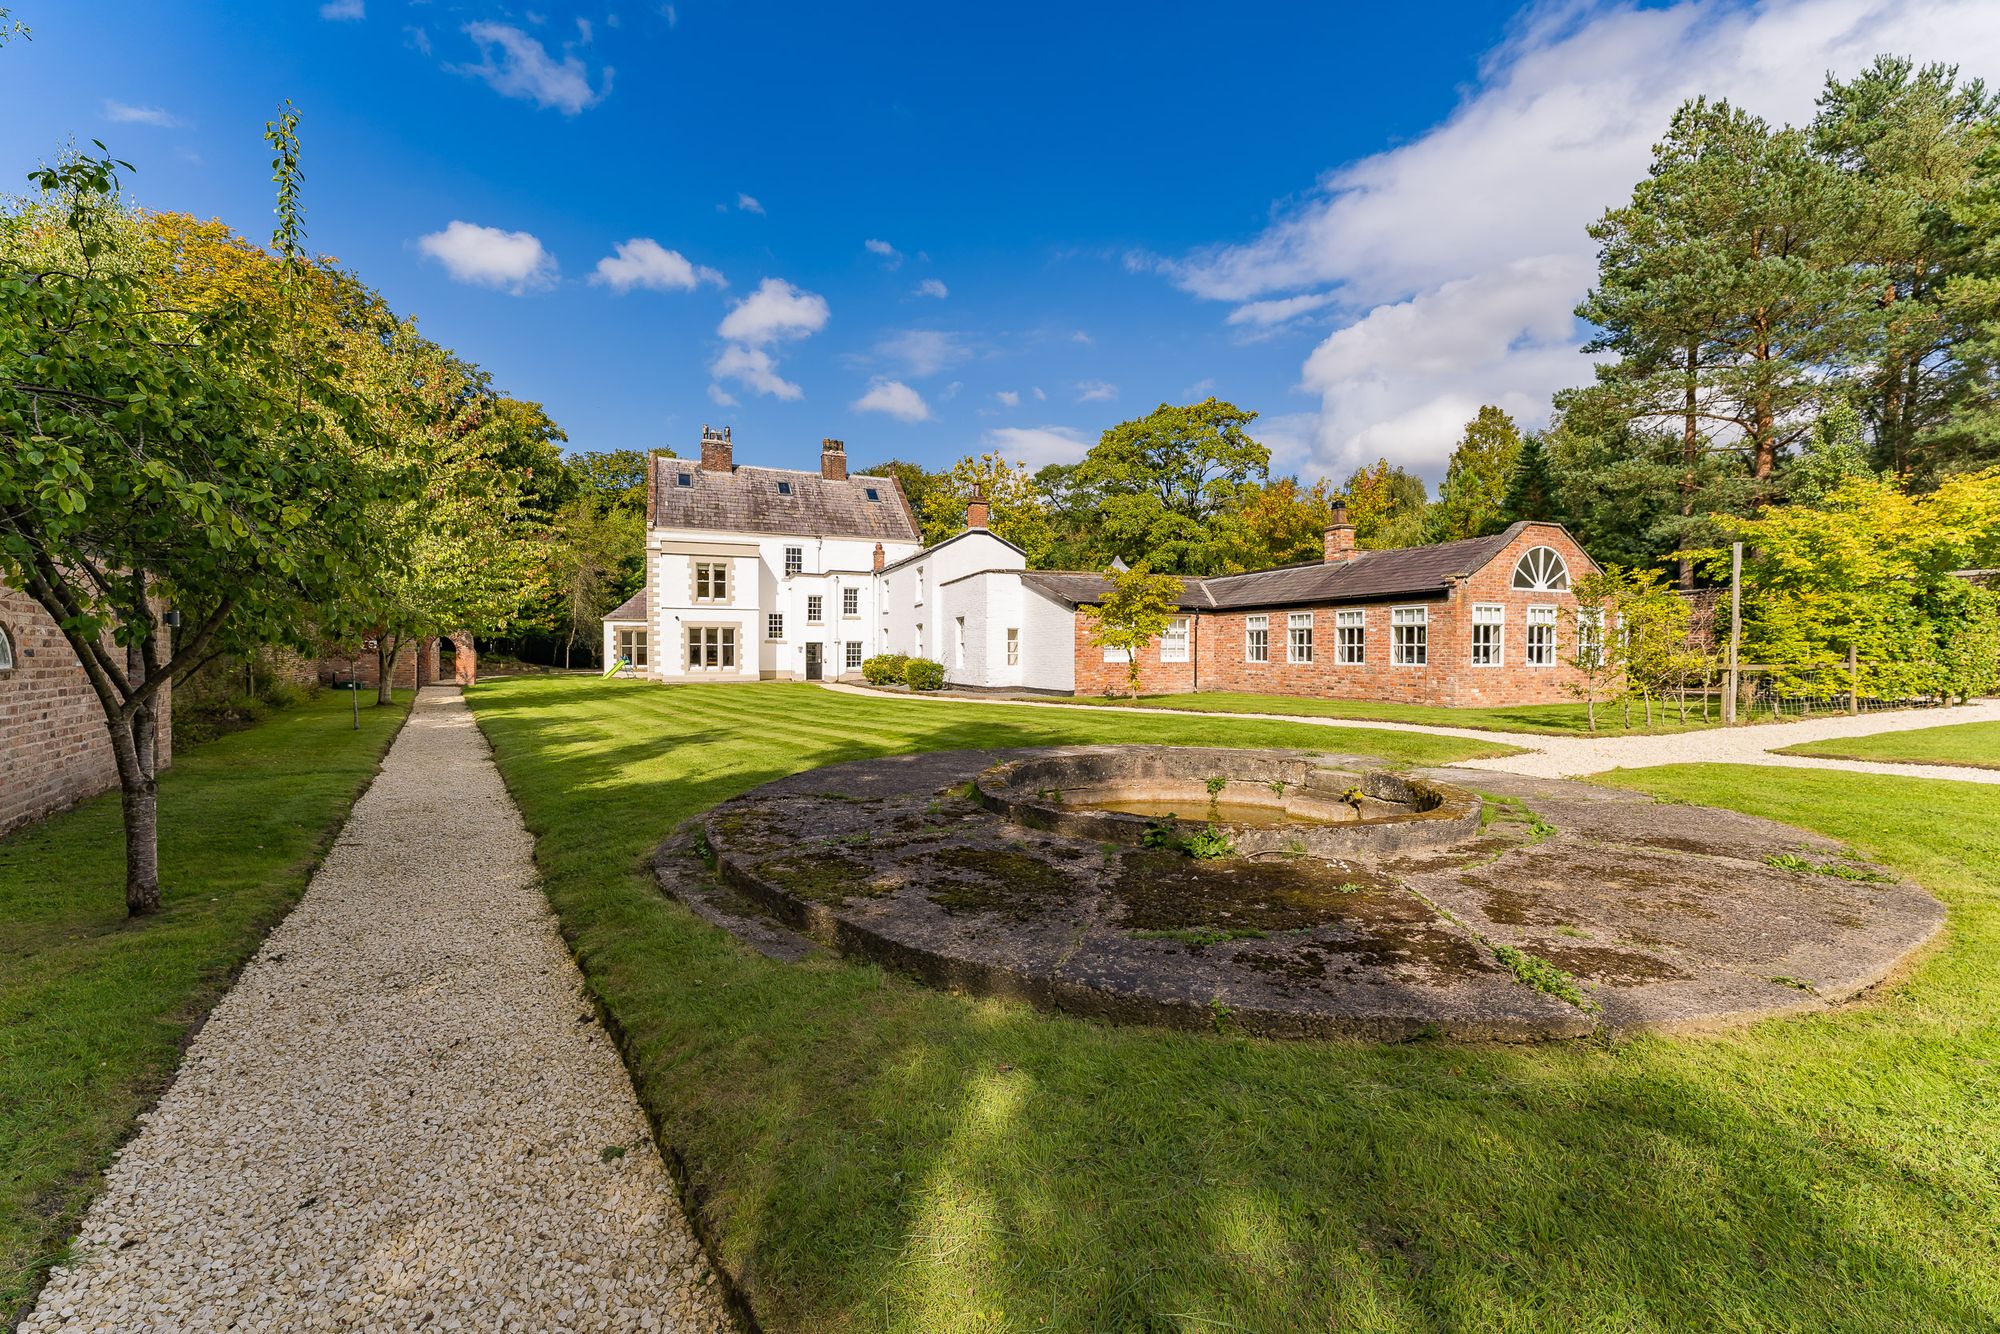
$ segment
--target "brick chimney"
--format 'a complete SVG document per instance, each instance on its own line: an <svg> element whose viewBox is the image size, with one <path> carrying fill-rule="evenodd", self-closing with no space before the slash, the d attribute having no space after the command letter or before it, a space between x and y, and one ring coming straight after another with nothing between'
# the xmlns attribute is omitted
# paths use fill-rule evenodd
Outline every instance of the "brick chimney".
<svg viewBox="0 0 2000 1334"><path fill-rule="evenodd" d="M990 506L981 489L975 489L967 504L966 528L983 530L989 528Z"/></svg>
<svg viewBox="0 0 2000 1334"><path fill-rule="evenodd" d="M1329 563L1343 563L1355 558L1355 530L1348 520L1345 502L1335 503L1332 512L1332 522L1324 531L1324 562Z"/></svg>
<svg viewBox="0 0 2000 1334"><path fill-rule="evenodd" d="M700 468L705 471L730 472L733 468L731 429L726 426L719 432L704 424L702 431L700 457Z"/></svg>
<svg viewBox="0 0 2000 1334"><path fill-rule="evenodd" d="M830 481L843 481L847 479L847 464L843 441L824 437L822 443L821 469L823 478Z"/></svg>
<svg viewBox="0 0 2000 1334"><path fill-rule="evenodd" d="M873 570L879 572L884 568L886 561L884 545L880 542L874 544L873 557Z"/></svg>

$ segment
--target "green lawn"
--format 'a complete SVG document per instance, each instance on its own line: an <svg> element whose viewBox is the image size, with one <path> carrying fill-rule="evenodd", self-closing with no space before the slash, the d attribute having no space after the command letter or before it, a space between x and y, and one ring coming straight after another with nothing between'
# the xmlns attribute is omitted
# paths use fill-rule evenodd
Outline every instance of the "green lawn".
<svg viewBox="0 0 2000 1334"><path fill-rule="evenodd" d="M643 1100L686 1167L705 1225L771 1331L1470 1329L1990 1330L2000 1305L2000 948L2000 788L1807 771L1686 767L1623 776L1667 798L1717 801L1820 829L1920 878L1953 907L1949 945L1872 1003L1833 1016L1767 1023L1728 1038L1533 1047L1292 1043L1108 1027L933 992L878 969L828 959L789 967L753 955L659 894L641 865L656 840L688 815L777 775L846 758L934 747L1098 740L1341 746L1433 760L1463 743L1404 734L849 698L800 686L672 687L543 679L482 684L471 697L537 842L548 891L589 980L618 1027Z"/></svg>
<svg viewBox="0 0 2000 1334"><path fill-rule="evenodd" d="M1808 743L1784 749L1779 753L1818 757L1923 764L2000 768L2000 721L1949 725L1916 730Z"/></svg>
<svg viewBox="0 0 2000 1334"><path fill-rule="evenodd" d="M1142 695L1137 699L1095 696L1051 697L1052 702L1103 707L1134 706L1162 709L1238 713L1262 713L1422 724L1530 734L1565 735L1588 732L1587 709L1581 702L1489 707L1455 707L1228 692L1199 692L1190 694ZM1690 706L1688 723L1679 723L1677 709L1656 703L1652 727L1646 725L1643 704L1635 702L1631 709L1632 727L1623 726L1624 709L1621 705L1599 704L1597 711L1598 734L1623 735L1670 733L1720 725L1720 707L1714 709L1712 723L1702 722L1698 703Z"/></svg>
<svg viewBox="0 0 2000 1334"><path fill-rule="evenodd" d="M173 1074L192 1026L208 1011L270 928L289 910L409 710L407 691L389 708L362 707L360 732L351 730L348 697L332 693L183 754L162 778L160 814L164 911L133 923L124 914L121 816L115 792L0 839L0 1320L9 1320L68 1242L108 1160Z"/></svg>

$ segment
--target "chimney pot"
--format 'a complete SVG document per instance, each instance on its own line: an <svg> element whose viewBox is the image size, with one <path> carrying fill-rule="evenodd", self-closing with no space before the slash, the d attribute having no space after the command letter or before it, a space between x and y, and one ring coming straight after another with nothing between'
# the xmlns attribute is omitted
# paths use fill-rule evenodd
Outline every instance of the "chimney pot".
<svg viewBox="0 0 2000 1334"><path fill-rule="evenodd" d="M1343 563L1353 559L1355 555L1355 530L1348 520L1344 499L1333 506L1331 516L1332 521L1324 533L1324 562L1329 563Z"/></svg>
<svg viewBox="0 0 2000 1334"><path fill-rule="evenodd" d="M728 472L733 470L733 451L729 427L718 431L704 424L702 432L700 458L700 468L705 471Z"/></svg>
<svg viewBox="0 0 2000 1334"><path fill-rule="evenodd" d="M873 556L873 570L879 572L884 568L886 561L884 545L879 541L874 545Z"/></svg>
<svg viewBox="0 0 2000 1334"><path fill-rule="evenodd" d="M823 478L830 481L846 481L848 474L843 440L823 438L822 443L821 469Z"/></svg>

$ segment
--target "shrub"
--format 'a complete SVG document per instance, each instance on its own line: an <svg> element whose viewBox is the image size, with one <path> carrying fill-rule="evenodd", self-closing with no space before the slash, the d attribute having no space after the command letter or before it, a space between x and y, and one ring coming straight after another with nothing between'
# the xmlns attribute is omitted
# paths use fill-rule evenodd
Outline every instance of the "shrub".
<svg viewBox="0 0 2000 1334"><path fill-rule="evenodd" d="M317 683L308 686L281 679L272 681L263 694L272 706L280 710L295 708L316 698L318 691Z"/></svg>
<svg viewBox="0 0 2000 1334"><path fill-rule="evenodd" d="M904 654L886 653L867 658L862 665L863 678L871 684L880 685L904 684L906 672L910 659Z"/></svg>
<svg viewBox="0 0 2000 1334"><path fill-rule="evenodd" d="M941 689L945 683L945 672L941 663L924 659L909 659L905 671L905 681L913 691L933 691Z"/></svg>

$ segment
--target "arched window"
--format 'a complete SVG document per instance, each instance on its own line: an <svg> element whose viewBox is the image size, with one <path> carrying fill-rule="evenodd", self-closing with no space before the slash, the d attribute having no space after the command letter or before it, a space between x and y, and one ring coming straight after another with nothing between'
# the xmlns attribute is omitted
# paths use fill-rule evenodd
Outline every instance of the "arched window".
<svg viewBox="0 0 2000 1334"><path fill-rule="evenodd" d="M1567 591L1570 586L1569 572L1561 555L1552 548L1541 546L1528 550L1516 565L1512 580L1513 589L1531 591Z"/></svg>
<svg viewBox="0 0 2000 1334"><path fill-rule="evenodd" d="M0 623L0 673L10 672L15 666L15 648L11 633L6 625Z"/></svg>

